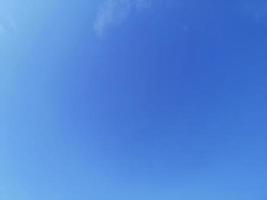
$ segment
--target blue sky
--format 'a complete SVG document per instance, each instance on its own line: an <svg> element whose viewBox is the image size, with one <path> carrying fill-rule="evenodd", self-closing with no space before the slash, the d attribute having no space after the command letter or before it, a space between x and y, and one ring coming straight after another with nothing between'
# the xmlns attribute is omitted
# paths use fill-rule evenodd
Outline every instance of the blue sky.
<svg viewBox="0 0 267 200"><path fill-rule="evenodd" d="M162 200L195 200L199 199L216 200L266 200L267 196L267 81L266 77L267 71L267 4L260 0L205 1L141 0L86 0L66 1L61 0L35 1L2 0L0 4L0 148L0 200L89 200L123 200L145 200L149 199Z"/></svg>

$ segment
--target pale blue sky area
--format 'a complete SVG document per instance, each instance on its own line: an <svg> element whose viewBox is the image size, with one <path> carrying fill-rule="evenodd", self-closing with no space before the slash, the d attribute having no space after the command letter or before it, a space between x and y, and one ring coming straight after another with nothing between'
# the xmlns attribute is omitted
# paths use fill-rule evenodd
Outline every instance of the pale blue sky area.
<svg viewBox="0 0 267 200"><path fill-rule="evenodd" d="M0 200L7 200L200 200L267 200L267 77L267 4L260 0L203 1L191 0L186 1L162 0L80 0L70 1L57 0L37 1L1 0L0 5L0 170Z"/></svg>

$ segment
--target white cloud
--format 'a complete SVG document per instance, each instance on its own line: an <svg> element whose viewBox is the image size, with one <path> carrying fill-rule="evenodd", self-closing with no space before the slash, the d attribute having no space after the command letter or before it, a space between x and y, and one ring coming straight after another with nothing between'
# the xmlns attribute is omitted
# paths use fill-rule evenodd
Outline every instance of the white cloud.
<svg viewBox="0 0 267 200"><path fill-rule="evenodd" d="M94 23L94 29L97 35L101 36L102 35L109 29L114 25L118 25L124 22L130 14L132 12L136 10L136 11L146 9L150 7L150 0L105 0L99 9Z"/></svg>

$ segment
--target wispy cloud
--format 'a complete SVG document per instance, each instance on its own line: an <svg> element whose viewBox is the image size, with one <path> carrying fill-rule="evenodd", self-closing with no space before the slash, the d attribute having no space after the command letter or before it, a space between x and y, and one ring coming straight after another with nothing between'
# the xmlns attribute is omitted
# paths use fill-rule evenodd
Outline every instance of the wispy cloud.
<svg viewBox="0 0 267 200"><path fill-rule="evenodd" d="M94 23L94 29L97 35L101 36L102 35L114 25L118 25L124 22L127 18L133 11L137 11L149 8L151 4L151 0L105 0L99 9Z"/></svg>
<svg viewBox="0 0 267 200"><path fill-rule="evenodd" d="M8 16L4 17L0 17L0 35L4 35L8 33L12 33L16 31L16 25L12 17L7 17Z"/></svg>
<svg viewBox="0 0 267 200"><path fill-rule="evenodd" d="M1 25L0 23L0 35L4 34L5 32L5 28L2 23Z"/></svg>
<svg viewBox="0 0 267 200"><path fill-rule="evenodd" d="M260 23L267 24L266 22L267 16L267 1L265 0L245 0L247 1L242 1L241 5L241 9L243 13L244 13L249 17L256 22Z"/></svg>
<svg viewBox="0 0 267 200"><path fill-rule="evenodd" d="M6 24L3 20L1 16L0 21L0 36L6 33L7 29Z"/></svg>

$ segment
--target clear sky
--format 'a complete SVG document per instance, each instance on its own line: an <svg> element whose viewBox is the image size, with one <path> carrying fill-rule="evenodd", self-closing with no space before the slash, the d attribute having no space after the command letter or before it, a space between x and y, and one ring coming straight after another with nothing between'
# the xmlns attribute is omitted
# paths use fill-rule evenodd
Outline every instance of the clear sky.
<svg viewBox="0 0 267 200"><path fill-rule="evenodd" d="M30 0L0 0L0 182L0 200L192 200L267 200L267 3L263 0L227 0L223 1L199 0L55 0L38 1Z"/></svg>

